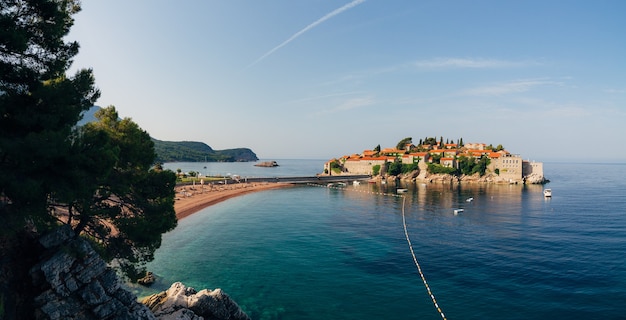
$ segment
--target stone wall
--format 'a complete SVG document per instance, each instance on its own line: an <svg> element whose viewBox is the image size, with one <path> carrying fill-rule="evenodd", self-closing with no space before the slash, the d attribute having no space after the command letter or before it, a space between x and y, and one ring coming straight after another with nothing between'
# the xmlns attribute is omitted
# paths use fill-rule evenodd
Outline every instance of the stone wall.
<svg viewBox="0 0 626 320"><path fill-rule="evenodd" d="M523 183L523 176L522 174L523 170L522 163L523 161L521 157L513 155L508 156L492 159L487 167L487 171L495 173L497 168L498 172L499 170L498 179L506 182Z"/></svg>
<svg viewBox="0 0 626 320"><path fill-rule="evenodd" d="M523 161L523 175L526 183L533 184L538 184L546 182L544 175L543 168L543 163L538 162Z"/></svg>
<svg viewBox="0 0 626 320"><path fill-rule="evenodd" d="M384 170L386 162L385 160L347 160L343 165L344 174L362 174L371 175L373 172L373 166L377 165L381 165L381 173L384 173Z"/></svg>

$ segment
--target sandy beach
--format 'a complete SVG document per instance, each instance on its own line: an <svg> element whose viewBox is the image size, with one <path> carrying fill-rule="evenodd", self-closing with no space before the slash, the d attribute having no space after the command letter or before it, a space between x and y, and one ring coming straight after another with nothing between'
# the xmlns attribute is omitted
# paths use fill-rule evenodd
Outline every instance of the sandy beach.
<svg viewBox="0 0 626 320"><path fill-rule="evenodd" d="M202 209L225 200L238 196L254 192L293 186L292 184L286 183L239 183L227 185L206 185L184 186L176 187L176 198L174 206L177 218L182 219Z"/></svg>

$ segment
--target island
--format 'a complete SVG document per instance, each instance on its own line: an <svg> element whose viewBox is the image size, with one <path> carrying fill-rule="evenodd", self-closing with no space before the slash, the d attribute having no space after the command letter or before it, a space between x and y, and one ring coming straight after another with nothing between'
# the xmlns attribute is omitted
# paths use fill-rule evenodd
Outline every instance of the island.
<svg viewBox="0 0 626 320"><path fill-rule="evenodd" d="M275 167L279 166L277 162L275 161L266 161L259 163L254 165L254 166L261 167Z"/></svg>
<svg viewBox="0 0 626 320"><path fill-rule="evenodd" d="M413 144L411 137L402 139L394 148L387 148L381 149L379 145L373 149L364 151L359 154L347 155L329 160L325 163L322 175L348 175L367 174L379 179L390 178L429 182L480 182L522 184L542 184L549 181L544 178L543 169L543 163L525 160L520 155L509 153L501 144L495 147L491 144L479 143L463 143L462 137L455 142L448 139L444 142L443 137L438 140L432 137L421 139L418 144Z"/></svg>

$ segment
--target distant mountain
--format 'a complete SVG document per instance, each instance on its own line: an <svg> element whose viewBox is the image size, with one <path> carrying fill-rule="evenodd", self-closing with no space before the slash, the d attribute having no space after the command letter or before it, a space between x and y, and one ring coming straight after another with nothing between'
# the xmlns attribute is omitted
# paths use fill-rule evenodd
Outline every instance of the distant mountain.
<svg viewBox="0 0 626 320"><path fill-rule="evenodd" d="M153 139L158 162L238 162L257 161L258 158L254 152L247 148L240 148L221 150L214 150L205 143L192 141L184 141L176 142Z"/></svg>
<svg viewBox="0 0 626 320"><path fill-rule="evenodd" d="M251 150L247 148L240 148L221 150L214 150L205 143L192 141L182 141L178 142L168 141L163 141L152 138L157 156L156 162L169 162L240 162L255 161L259 160L255 153ZM95 117L95 113L102 108L98 106L94 106L83 113L83 119L77 123L77 126L82 126L89 122L98 121Z"/></svg>

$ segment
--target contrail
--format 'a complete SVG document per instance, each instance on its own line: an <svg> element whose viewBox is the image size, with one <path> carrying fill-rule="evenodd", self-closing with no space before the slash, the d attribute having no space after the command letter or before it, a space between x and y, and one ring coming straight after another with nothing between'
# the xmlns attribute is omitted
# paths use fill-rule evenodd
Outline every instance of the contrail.
<svg viewBox="0 0 626 320"><path fill-rule="evenodd" d="M263 55L255 61L246 67L246 69L253 66L289 43L308 31L327 20L337 15L358 5L366 1L367 0L355 0L327 14L321 18L307 26L293 35L289 38Z"/></svg>

